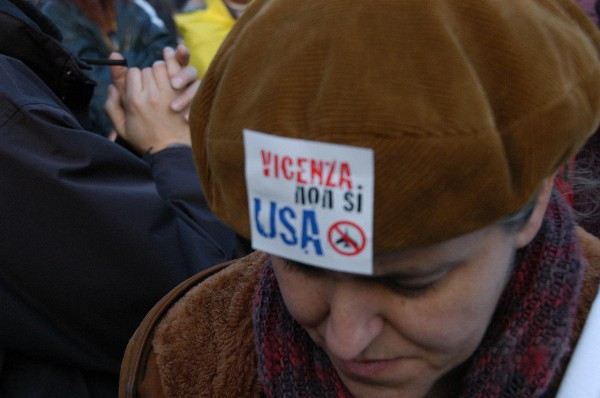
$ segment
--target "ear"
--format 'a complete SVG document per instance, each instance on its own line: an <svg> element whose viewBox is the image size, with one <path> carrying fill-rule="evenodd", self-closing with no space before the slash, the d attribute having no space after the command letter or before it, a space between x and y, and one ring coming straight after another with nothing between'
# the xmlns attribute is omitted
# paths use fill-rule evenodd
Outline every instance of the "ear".
<svg viewBox="0 0 600 398"><path fill-rule="evenodd" d="M541 226L545 213L548 204L552 193L554 175L542 180L535 206L531 215L527 222L517 231L515 238L515 247L520 248L525 246L531 242L539 230Z"/></svg>

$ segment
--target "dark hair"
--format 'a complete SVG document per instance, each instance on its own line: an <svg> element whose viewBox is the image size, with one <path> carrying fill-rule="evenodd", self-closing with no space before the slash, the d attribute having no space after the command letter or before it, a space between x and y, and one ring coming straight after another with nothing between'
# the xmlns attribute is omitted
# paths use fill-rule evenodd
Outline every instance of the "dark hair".
<svg viewBox="0 0 600 398"><path fill-rule="evenodd" d="M561 197L568 201L570 196L572 203L571 204L576 222L589 232L600 237L600 199L600 180L598 177L598 168L600 164L600 156L593 154L588 154L587 160L584 164L579 157L577 162L576 169L572 171L568 177L568 191L561 192L556 186L553 188L552 197ZM523 207L512 213L500 221L501 225L509 230L514 230L519 228L525 224L533 213L538 195L536 194L531 201ZM563 174L562 178L566 178Z"/></svg>
<svg viewBox="0 0 600 398"><path fill-rule="evenodd" d="M102 32L107 33L111 32L114 28L114 23L116 15L116 0L67 0L77 5L81 9L85 16L91 20L99 27Z"/></svg>
<svg viewBox="0 0 600 398"><path fill-rule="evenodd" d="M573 194L574 202L573 206L577 222L589 232L600 237L600 136L600 132L596 132L577 155L576 162L576 169L572 178Z"/></svg>
<svg viewBox="0 0 600 398"><path fill-rule="evenodd" d="M535 207L538 196L537 192L533 198L523 207L510 214L500 221L500 225L510 231L514 231L519 229L521 227L528 221L532 214Z"/></svg>

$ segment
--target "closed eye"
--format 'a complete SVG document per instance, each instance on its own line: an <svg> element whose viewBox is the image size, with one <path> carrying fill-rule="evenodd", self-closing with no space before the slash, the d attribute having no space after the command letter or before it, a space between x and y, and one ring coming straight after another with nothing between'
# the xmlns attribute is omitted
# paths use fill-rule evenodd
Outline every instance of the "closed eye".
<svg viewBox="0 0 600 398"><path fill-rule="evenodd" d="M283 268L287 271L301 273L308 276L319 276L329 274L342 274L347 278L354 278L369 283L373 283L381 285L400 295L413 298L422 296L435 289L436 285L440 282L451 269L456 266L459 262L450 263L442 268L432 275L415 277L411 276L399 276L394 274L375 276L366 276L341 273L317 267L287 259L281 258L283 264Z"/></svg>
<svg viewBox="0 0 600 398"><path fill-rule="evenodd" d="M401 295L409 297L417 297L422 296L426 294L436 286L437 280L429 282L416 284L401 282L393 280L387 281L378 282L395 292Z"/></svg>

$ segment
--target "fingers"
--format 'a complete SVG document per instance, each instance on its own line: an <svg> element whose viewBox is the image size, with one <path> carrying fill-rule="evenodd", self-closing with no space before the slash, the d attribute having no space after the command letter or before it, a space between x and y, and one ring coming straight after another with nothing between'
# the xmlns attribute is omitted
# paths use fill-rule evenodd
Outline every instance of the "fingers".
<svg viewBox="0 0 600 398"><path fill-rule="evenodd" d="M171 87L176 90L181 90L177 98L170 105L171 110L178 112L182 111L189 107L194 95L197 91L199 87L198 74L197 70L193 67L187 65L190 58L190 52L185 46L179 45L175 51L171 47L164 48L163 55L170 80Z"/></svg>
<svg viewBox="0 0 600 398"><path fill-rule="evenodd" d="M184 88L198 79L198 71L193 67L188 65L190 57L190 52L185 46L179 45L175 51L171 47L166 47L163 51L164 60L167 65L167 67L171 81L171 86L176 90L182 89Z"/></svg>
<svg viewBox="0 0 600 398"><path fill-rule="evenodd" d="M175 90L184 88L190 84L192 84L198 80L198 72L194 67L190 66L186 66L179 71L171 80L171 84Z"/></svg>
<svg viewBox="0 0 600 398"><path fill-rule="evenodd" d="M138 106L146 98L154 104L161 102L163 96L169 102L169 95L173 100L175 97L175 93L171 87L166 63L162 61L156 61L152 67L141 69L137 68L130 68L126 77L125 99L126 110L132 106Z"/></svg>
<svg viewBox="0 0 600 398"><path fill-rule="evenodd" d="M200 83L195 81L185 86L183 90L176 90L172 87L169 74L170 61L168 53L166 60L155 62L152 67L141 69L133 67L128 70L125 80L125 90L120 92L123 105L125 130L123 134L119 133L139 153L150 151L156 152L165 148L174 143L183 143L188 144L190 140L189 126L182 112L174 112L170 105L180 95L185 95L183 102L188 104ZM110 101L117 101L117 96L112 92ZM119 93L115 87L114 92Z"/></svg>
<svg viewBox="0 0 600 398"><path fill-rule="evenodd" d="M118 135L123 135L125 131L125 112L122 105L120 91L113 85L109 85L108 90L108 96L104 106L104 110L108 115L112 122L113 126Z"/></svg>
<svg viewBox="0 0 600 398"><path fill-rule="evenodd" d="M143 88L142 75L142 71L138 68L130 68L126 74L126 78L125 93L137 93L141 92Z"/></svg>
<svg viewBox="0 0 600 398"><path fill-rule="evenodd" d="M168 68L166 62L162 61L158 61L153 64L151 70L153 73L153 79L155 83L158 90L167 92L172 89L168 72Z"/></svg>
<svg viewBox="0 0 600 398"><path fill-rule="evenodd" d="M110 69L111 73L112 81L116 88L123 92L125 85L126 76L128 68L124 66L111 66ZM118 53L114 52L110 54L109 59L114 60L124 59L124 57Z"/></svg>
<svg viewBox="0 0 600 398"><path fill-rule="evenodd" d="M176 57L176 51L169 47L165 47L163 51L163 57L168 69L169 79L175 77L182 67L178 61Z"/></svg>
<svg viewBox="0 0 600 398"><path fill-rule="evenodd" d="M200 80L195 80L192 84L187 87L183 92L181 92L175 100L171 102L171 109L176 112L180 112L189 107L195 95L199 88L200 84ZM187 112L186 114L186 121L187 119Z"/></svg>
<svg viewBox="0 0 600 398"><path fill-rule="evenodd" d="M178 62L181 66L187 66L189 63L191 55L190 51L182 44L179 44L176 49L176 58Z"/></svg>

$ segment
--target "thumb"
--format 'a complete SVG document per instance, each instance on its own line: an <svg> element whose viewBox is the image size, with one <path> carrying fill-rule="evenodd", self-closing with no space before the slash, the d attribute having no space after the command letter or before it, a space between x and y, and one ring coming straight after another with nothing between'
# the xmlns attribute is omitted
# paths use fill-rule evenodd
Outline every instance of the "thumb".
<svg viewBox="0 0 600 398"><path fill-rule="evenodd" d="M124 93L125 87L126 77L127 71L127 67L121 66L111 66L110 68L112 81L114 86L122 93ZM121 60L125 58L119 53L114 52L110 54L109 59L114 60Z"/></svg>

